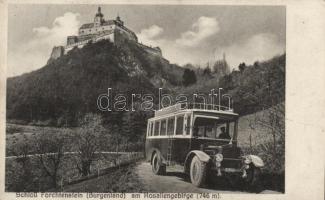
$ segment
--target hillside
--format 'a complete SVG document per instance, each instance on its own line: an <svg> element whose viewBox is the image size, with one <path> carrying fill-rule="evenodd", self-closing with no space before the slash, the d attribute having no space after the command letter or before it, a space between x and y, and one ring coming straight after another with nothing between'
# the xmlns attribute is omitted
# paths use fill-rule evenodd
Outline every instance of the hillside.
<svg viewBox="0 0 325 200"><path fill-rule="evenodd" d="M209 72L212 74L205 74L203 69L196 70L197 82L194 84L187 87L175 87L175 93L193 94L194 93L209 94L211 89L219 90L217 89L223 87L222 94L230 94L233 99L234 110L241 115L251 114L278 104L285 101L285 65L286 55L284 54L262 62L256 62L252 65L242 67L238 70L234 69L230 74L223 76ZM224 99L222 103L228 105L227 99Z"/></svg>
<svg viewBox="0 0 325 200"><path fill-rule="evenodd" d="M54 61L50 62L41 69L16 77L8 78L7 83L7 120L13 119L28 122L46 121L43 125L59 125L64 121L68 121L68 124L74 125L77 117L86 113L98 111L96 101L100 94L107 92L107 88L113 88L112 93L117 92L129 94L134 93L155 93L154 89L158 87L170 88L181 83L180 79L183 69L175 65L171 65L168 61L163 58L149 54L134 43L125 41L125 44L118 48L108 41L104 40L93 44L88 44L82 49L75 48L66 55Z"/></svg>
<svg viewBox="0 0 325 200"><path fill-rule="evenodd" d="M285 55L278 56L264 62L256 62L250 66L243 66L238 70L233 70L230 74L223 76L219 74L207 74L205 70L194 69L197 81L191 85L183 86L184 68L171 64L164 58L150 54L135 43L130 41L124 41L124 45L117 47L108 41L104 40L93 44L91 42L81 49L76 48L60 58L50 62L41 69L16 77L7 79L7 119L14 122L25 123L30 123L38 125L60 126L64 124L70 126L76 126L77 119L90 112L98 112L96 101L99 95L107 92L107 88L112 88L112 96L119 93L130 95L147 93L157 95L157 88L162 87L171 94L178 94L209 93L211 89L223 88L222 93L230 94L233 98L233 105L236 112L242 115L250 114L277 104L285 100ZM223 99L223 104L228 105L227 99Z"/></svg>

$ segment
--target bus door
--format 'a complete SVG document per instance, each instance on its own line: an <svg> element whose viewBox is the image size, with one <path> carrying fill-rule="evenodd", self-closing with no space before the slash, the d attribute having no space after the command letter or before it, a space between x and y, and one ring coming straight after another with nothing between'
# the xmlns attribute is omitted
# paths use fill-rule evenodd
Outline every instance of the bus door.
<svg viewBox="0 0 325 200"><path fill-rule="evenodd" d="M191 123L191 115L189 112L188 114L184 114L176 115L175 132L175 138L173 144L173 157L176 162L181 164L184 162L187 155L190 149L190 143Z"/></svg>

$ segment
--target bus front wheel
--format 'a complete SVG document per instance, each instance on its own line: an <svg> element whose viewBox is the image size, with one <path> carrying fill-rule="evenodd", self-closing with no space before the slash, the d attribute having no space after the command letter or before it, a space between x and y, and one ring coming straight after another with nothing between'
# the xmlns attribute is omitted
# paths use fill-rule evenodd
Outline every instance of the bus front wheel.
<svg viewBox="0 0 325 200"><path fill-rule="evenodd" d="M247 177L246 182L248 183L248 187L249 191L257 193L260 193L263 189L261 179L261 169L252 165L251 165L249 169L247 171Z"/></svg>
<svg viewBox="0 0 325 200"><path fill-rule="evenodd" d="M190 169L190 177L192 184L198 187L200 187L204 185L206 179L207 167L205 162L200 161L198 157L196 156L194 156L191 162Z"/></svg>
<svg viewBox="0 0 325 200"><path fill-rule="evenodd" d="M154 153L152 160L151 166L152 164L152 170L154 174L159 175L164 175L166 172L166 166L162 164L160 159L157 153Z"/></svg>

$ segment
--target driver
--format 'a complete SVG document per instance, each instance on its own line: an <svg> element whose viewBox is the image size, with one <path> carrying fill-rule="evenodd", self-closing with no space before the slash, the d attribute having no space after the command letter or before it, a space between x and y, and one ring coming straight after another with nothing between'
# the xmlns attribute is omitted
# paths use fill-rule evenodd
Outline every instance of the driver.
<svg viewBox="0 0 325 200"><path fill-rule="evenodd" d="M229 134L228 132L227 134L225 127L221 127L220 130L221 130L221 134L219 135L219 139L231 139L230 135Z"/></svg>

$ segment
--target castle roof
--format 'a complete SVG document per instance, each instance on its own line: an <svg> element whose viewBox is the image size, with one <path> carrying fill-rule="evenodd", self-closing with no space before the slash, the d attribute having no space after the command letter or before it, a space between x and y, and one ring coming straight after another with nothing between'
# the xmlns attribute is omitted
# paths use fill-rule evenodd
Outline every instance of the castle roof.
<svg viewBox="0 0 325 200"><path fill-rule="evenodd" d="M116 20L106 20L108 21L104 21L102 25L108 25L117 24Z"/></svg>
<svg viewBox="0 0 325 200"><path fill-rule="evenodd" d="M120 24L115 20L107 20L103 22L102 25L103 26L115 24ZM87 24L83 24L80 28L80 29L84 29L93 28L94 27L94 23L85 23Z"/></svg>
<svg viewBox="0 0 325 200"><path fill-rule="evenodd" d="M85 23L87 24L83 24L80 28L80 29L93 28L94 27L94 23Z"/></svg>

